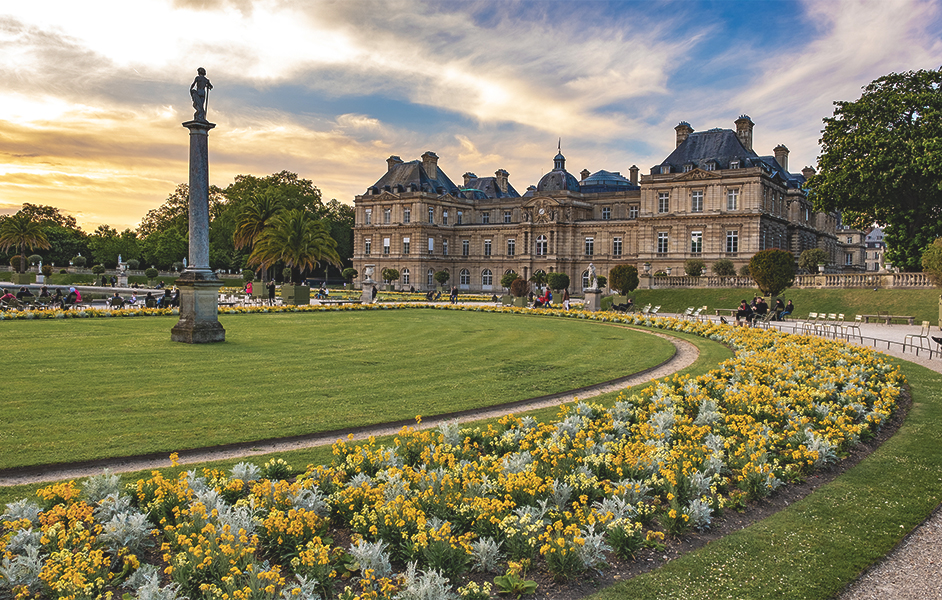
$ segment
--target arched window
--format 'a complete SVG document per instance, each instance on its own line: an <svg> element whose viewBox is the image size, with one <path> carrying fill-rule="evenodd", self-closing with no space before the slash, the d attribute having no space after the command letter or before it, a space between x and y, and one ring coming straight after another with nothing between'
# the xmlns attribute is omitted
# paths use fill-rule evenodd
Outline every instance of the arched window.
<svg viewBox="0 0 942 600"><path fill-rule="evenodd" d="M482 286L486 289L490 289L493 284L493 274L491 270L485 269L482 273Z"/></svg>
<svg viewBox="0 0 942 600"><path fill-rule="evenodd" d="M459 285L465 287L470 285L470 272L466 269L462 269L459 274Z"/></svg>
<svg viewBox="0 0 942 600"><path fill-rule="evenodd" d="M402 270L401 275L402 284L405 285L410 285L410 272L408 268Z"/></svg>
<svg viewBox="0 0 942 600"><path fill-rule="evenodd" d="M590 283L588 270L587 270L583 272L582 277L582 288L584 289L588 288Z"/></svg>
<svg viewBox="0 0 942 600"><path fill-rule="evenodd" d="M547 254L547 239L545 235L540 235L536 240L536 250L535 254L539 256L543 256Z"/></svg>
<svg viewBox="0 0 942 600"><path fill-rule="evenodd" d="M434 270L432 269L428 269L427 274L427 285L430 286L434 286L435 282L434 277Z"/></svg>

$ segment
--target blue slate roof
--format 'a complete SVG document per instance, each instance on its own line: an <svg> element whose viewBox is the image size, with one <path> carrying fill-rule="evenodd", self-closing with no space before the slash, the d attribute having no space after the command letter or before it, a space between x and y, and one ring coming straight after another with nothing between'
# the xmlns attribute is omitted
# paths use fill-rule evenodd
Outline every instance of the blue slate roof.
<svg viewBox="0 0 942 600"><path fill-rule="evenodd" d="M633 190L640 189L640 186L632 184L628 179L616 172L611 172L604 170L600 170L579 182L580 190L584 193L599 193L604 192Z"/></svg>
<svg viewBox="0 0 942 600"><path fill-rule="evenodd" d="M492 199L501 198L511 198L520 197L520 195L508 181L507 184L507 191L503 192L500 188L497 182L497 177L476 177L468 180L468 184L461 189L462 193L470 191L479 191L483 194L483 198L488 198Z"/></svg>
<svg viewBox="0 0 942 600"><path fill-rule="evenodd" d="M394 165L372 186L380 191L387 190L394 192L413 191L421 191L433 193L448 193L458 195L459 189L448 177L441 168L437 167L437 174L435 178L429 177L422 164L421 159Z"/></svg>

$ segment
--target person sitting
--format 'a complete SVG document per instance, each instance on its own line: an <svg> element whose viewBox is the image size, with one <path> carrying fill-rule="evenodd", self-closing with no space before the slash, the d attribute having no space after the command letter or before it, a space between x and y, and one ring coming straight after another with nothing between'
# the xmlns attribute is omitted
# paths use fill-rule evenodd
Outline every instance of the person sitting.
<svg viewBox="0 0 942 600"><path fill-rule="evenodd" d="M20 288L16 295L16 299L23 301L29 298L33 298L34 294L25 286Z"/></svg>
<svg viewBox="0 0 942 600"><path fill-rule="evenodd" d="M792 301L788 300L782 312L779 316L779 320L784 320L787 315L793 314L794 308Z"/></svg>
<svg viewBox="0 0 942 600"><path fill-rule="evenodd" d="M62 302L61 306L65 310L77 304L81 301L81 296L77 289L73 287L69 287L69 293L65 297Z"/></svg>
<svg viewBox="0 0 942 600"><path fill-rule="evenodd" d="M0 298L0 303L5 307L14 307L18 305L17 297L8 290L4 290L5 292Z"/></svg>
<svg viewBox="0 0 942 600"><path fill-rule="evenodd" d="M145 308L158 308L158 300L154 297L152 292L148 291L145 297L144 302Z"/></svg>
<svg viewBox="0 0 942 600"><path fill-rule="evenodd" d="M753 318L753 322L758 322L763 321L768 313L769 308L766 302L763 297L758 297L755 302L753 310L754 313Z"/></svg>
<svg viewBox="0 0 942 600"><path fill-rule="evenodd" d="M155 289L164 289L165 287L165 283L164 281L160 281L158 285L157 285Z"/></svg>
<svg viewBox="0 0 942 600"><path fill-rule="evenodd" d="M747 301L743 299L738 307L736 315L736 325L742 325L749 326L750 321L753 314L753 310Z"/></svg>
<svg viewBox="0 0 942 600"><path fill-rule="evenodd" d="M775 315L774 320L782 320L782 314L785 310L785 306L780 298L775 300L775 306L773 310Z"/></svg>
<svg viewBox="0 0 942 600"><path fill-rule="evenodd" d="M57 288L54 295L52 297L52 302L61 306L64 297L60 288Z"/></svg>
<svg viewBox="0 0 942 600"><path fill-rule="evenodd" d="M46 285L45 287L45 285L41 287L39 298L47 298L51 297L51 296Z"/></svg>
<svg viewBox="0 0 942 600"><path fill-rule="evenodd" d="M138 299L136 295L133 291L130 297L126 302L127 305L136 305Z"/></svg>
<svg viewBox="0 0 942 600"><path fill-rule="evenodd" d="M113 295L110 300L109 305L114 308L122 308L125 303L124 299L121 297L118 291L115 291Z"/></svg>
<svg viewBox="0 0 942 600"><path fill-rule="evenodd" d="M158 308L170 308L173 299L171 294L171 290L164 288L164 295L159 298L157 305Z"/></svg>

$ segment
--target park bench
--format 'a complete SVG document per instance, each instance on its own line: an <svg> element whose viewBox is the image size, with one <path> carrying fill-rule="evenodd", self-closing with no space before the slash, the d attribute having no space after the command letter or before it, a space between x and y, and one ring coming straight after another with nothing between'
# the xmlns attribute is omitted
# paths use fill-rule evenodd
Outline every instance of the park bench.
<svg viewBox="0 0 942 600"><path fill-rule="evenodd" d="M734 318L739 309L737 308L728 309L726 308L715 308L715 316L721 316L721 313L725 313L727 315Z"/></svg>
<svg viewBox="0 0 942 600"><path fill-rule="evenodd" d="M875 322L884 322L884 324L889 325L894 322L898 322L902 323L904 321L909 325L914 325L915 320L915 316L891 315L887 313L881 313L877 314L867 314L861 315L865 323L870 323L872 319Z"/></svg>

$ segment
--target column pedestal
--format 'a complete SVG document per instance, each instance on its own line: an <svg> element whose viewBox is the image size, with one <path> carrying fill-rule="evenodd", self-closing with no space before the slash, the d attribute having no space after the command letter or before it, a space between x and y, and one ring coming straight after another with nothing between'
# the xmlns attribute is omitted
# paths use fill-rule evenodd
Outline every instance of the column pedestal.
<svg viewBox="0 0 942 600"><path fill-rule="evenodd" d="M361 301L362 304L369 304L373 302L372 290L375 282L371 280L366 281L362 282Z"/></svg>
<svg viewBox="0 0 942 600"><path fill-rule="evenodd" d="M584 310L594 312L600 311L601 306L601 300L602 292L599 290L584 290L585 298Z"/></svg>
<svg viewBox="0 0 942 600"><path fill-rule="evenodd" d="M180 319L171 331L171 341L187 343L208 343L225 341L225 331L218 319L218 290L223 284L212 271L191 271L187 270L175 281L180 291Z"/></svg>

